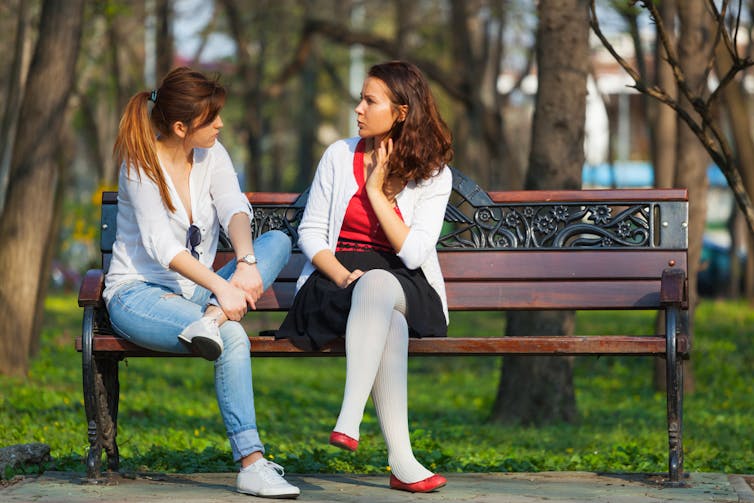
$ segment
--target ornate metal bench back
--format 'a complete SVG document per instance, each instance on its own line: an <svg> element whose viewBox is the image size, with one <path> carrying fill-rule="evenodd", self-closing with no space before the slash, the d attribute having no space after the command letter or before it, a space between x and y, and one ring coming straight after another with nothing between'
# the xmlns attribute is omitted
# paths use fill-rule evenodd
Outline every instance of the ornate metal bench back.
<svg viewBox="0 0 754 503"><path fill-rule="evenodd" d="M682 201L657 202L653 201L567 202L497 203L475 182L455 168L451 168L453 175L453 192L446 210L444 227L438 242L438 248L451 249L513 249L592 248L655 248L678 249L688 247L686 222L688 217L687 203ZM287 233L295 246L297 239L297 226L301 219L308 195L308 188L290 206L256 205L252 225L255 236L270 229L280 229ZM229 248L226 240L221 242Z"/></svg>

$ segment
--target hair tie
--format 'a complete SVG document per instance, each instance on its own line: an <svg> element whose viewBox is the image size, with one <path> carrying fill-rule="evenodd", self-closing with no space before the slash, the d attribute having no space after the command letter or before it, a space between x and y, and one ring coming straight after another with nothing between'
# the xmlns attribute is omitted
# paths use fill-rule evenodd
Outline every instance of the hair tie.
<svg viewBox="0 0 754 503"><path fill-rule="evenodd" d="M151 101L156 104L157 101L158 93L157 89L153 89L149 97L149 101Z"/></svg>

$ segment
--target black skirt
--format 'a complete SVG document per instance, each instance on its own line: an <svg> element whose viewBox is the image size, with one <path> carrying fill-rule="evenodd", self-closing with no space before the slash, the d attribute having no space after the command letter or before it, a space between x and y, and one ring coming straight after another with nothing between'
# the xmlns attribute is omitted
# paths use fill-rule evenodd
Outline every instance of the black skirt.
<svg viewBox="0 0 754 503"><path fill-rule="evenodd" d="M299 348L307 350L318 350L339 337L344 337L348 317L351 307L352 293L358 279L345 288L341 288L316 269L298 292L290 309L280 328L276 334L276 338L288 338ZM403 289L406 300L407 312L406 316L410 337L447 337L447 326L441 300L437 293L429 284L421 269L408 270L394 253L370 250L372 251L339 251L334 255L349 270L360 269L364 271L375 269L383 269L389 271L397 278Z"/></svg>

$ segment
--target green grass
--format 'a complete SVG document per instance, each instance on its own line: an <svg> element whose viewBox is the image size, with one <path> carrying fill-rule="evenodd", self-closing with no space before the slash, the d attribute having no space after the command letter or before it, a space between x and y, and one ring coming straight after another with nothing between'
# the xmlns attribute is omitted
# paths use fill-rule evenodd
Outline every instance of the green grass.
<svg viewBox="0 0 754 503"><path fill-rule="evenodd" d="M665 396L652 389L652 360L647 358L576 358L575 383L580 420L577 424L557 424L540 428L496 425L487 422L500 376L500 358L456 358L415 358L410 361L409 395L412 438L416 456L432 469L444 472L574 470L604 471L661 472L666 470ZM215 399L211 363L198 359L134 359L120 364L121 396L118 436L123 469L178 472L229 471L234 469ZM697 391L687 395L684 408L685 469L692 471L754 473L754 435L753 350L754 310L742 302L704 301L698 309L692 361ZM385 473L386 452L373 409L369 404L361 432L362 439L358 453L348 454L326 444L339 408L344 378L343 358L259 358L252 361L258 423L269 457L284 465L290 473L337 472ZM80 331L81 313L72 294L54 294L48 299L41 350L26 380L0 377L0 446L30 442L49 443L56 468L83 472L88 445L81 387L80 355L73 350L73 340ZM646 333L652 329L653 314L641 312L583 312L577 316L578 331L588 333L607 332ZM498 314L454 313L451 330L458 335L499 335L505 317ZM267 313L250 320L249 329L274 326L280 317Z"/></svg>

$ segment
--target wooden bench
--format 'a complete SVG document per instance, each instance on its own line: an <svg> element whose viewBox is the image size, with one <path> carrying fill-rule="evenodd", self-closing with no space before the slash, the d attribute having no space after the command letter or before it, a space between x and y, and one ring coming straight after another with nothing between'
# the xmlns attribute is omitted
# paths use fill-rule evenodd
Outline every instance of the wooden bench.
<svg viewBox="0 0 754 503"><path fill-rule="evenodd" d="M454 190L445 215L446 225L437 244L451 311L566 310L646 310L665 311L665 334L638 336L616 334L592 335L491 337L467 338L453 337L452 314L449 338L410 340L409 355L632 355L665 358L667 371L667 408L670 484L679 484L683 475L682 420L682 359L688 358L690 349L687 316L687 234L688 204L686 191L657 189L486 192L454 168ZM117 424L119 397L118 364L123 358L185 356L155 352L134 345L112 333L101 293L115 235L117 193L105 192L102 201L101 249L103 270L87 271L79 292L79 306L84 307L82 336L74 341L82 356L84 396L90 446L87 462L88 477L98 477L104 449L110 470L118 470ZM254 193L247 195L255 210L252 226L255 235L273 228L286 231L296 243L296 228L305 206L306 194L276 193ZM256 306L261 311L285 311L292 303L296 279L305 259L295 247L291 260ZM337 356L345 354L342 342L316 352L304 352L285 340L251 335L251 351L254 356ZM232 258L227 242L222 238L216 265Z"/></svg>

